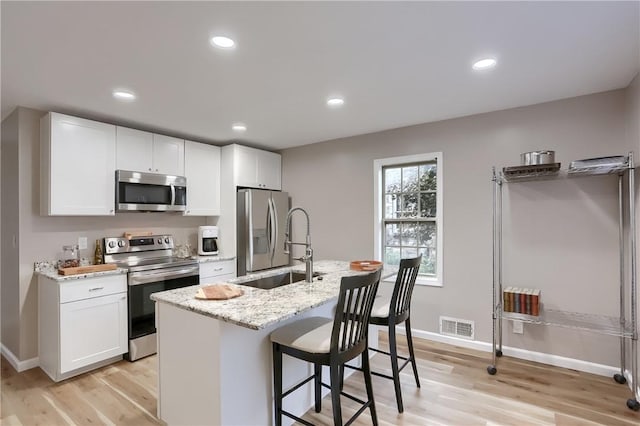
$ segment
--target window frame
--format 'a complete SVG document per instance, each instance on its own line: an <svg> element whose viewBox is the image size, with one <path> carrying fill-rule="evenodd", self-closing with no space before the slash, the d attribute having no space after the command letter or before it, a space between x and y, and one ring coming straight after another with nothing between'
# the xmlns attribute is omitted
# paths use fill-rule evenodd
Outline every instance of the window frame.
<svg viewBox="0 0 640 426"><path fill-rule="evenodd" d="M443 156L442 152L420 154L392 157L374 160L374 260L384 261L383 247L384 235L384 214L385 200L383 184L383 168L389 166L398 166L435 161L437 165L436 170L436 213L435 217L436 231L436 273L435 277L418 276L415 283L421 285L439 287L443 287L443 187ZM384 278L384 281L394 282L397 274L393 274Z"/></svg>

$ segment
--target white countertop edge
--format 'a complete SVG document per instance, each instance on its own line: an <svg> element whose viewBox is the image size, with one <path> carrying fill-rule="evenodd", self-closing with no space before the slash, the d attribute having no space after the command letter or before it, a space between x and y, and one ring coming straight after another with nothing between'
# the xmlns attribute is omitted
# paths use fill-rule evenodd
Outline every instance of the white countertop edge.
<svg viewBox="0 0 640 426"><path fill-rule="evenodd" d="M218 262L223 261L233 260L237 257L235 256L230 256L216 255L206 256L200 255L195 257L199 264L200 263Z"/></svg>
<svg viewBox="0 0 640 426"><path fill-rule="evenodd" d="M68 281L91 278L101 276L127 274L128 270L124 268L118 268L114 270L94 272L81 274L69 275L60 275L57 270L53 269L49 270L43 270L35 271L35 273L59 282Z"/></svg>

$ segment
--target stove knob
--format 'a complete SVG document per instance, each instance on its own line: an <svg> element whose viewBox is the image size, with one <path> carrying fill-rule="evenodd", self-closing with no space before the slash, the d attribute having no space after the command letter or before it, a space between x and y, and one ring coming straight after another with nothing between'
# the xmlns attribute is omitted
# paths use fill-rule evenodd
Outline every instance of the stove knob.
<svg viewBox="0 0 640 426"><path fill-rule="evenodd" d="M163 241L162 238L158 238L157 241L158 244L162 244Z"/></svg>
<svg viewBox="0 0 640 426"><path fill-rule="evenodd" d="M116 245L115 241L109 241L108 245L110 249L111 248L114 248Z"/></svg>
<svg viewBox="0 0 640 426"><path fill-rule="evenodd" d="M167 245L168 244L170 243L170 239L169 237L165 237L164 241Z"/></svg>
<svg viewBox="0 0 640 426"><path fill-rule="evenodd" d="M125 242L123 240L119 240L121 241L118 241L118 247L122 247L121 248L125 246Z"/></svg>

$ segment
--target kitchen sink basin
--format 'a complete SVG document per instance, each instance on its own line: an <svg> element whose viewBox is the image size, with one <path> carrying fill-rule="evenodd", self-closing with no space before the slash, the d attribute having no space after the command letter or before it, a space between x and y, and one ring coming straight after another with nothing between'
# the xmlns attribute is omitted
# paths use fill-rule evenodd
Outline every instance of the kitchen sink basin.
<svg viewBox="0 0 640 426"><path fill-rule="evenodd" d="M306 276L305 272L288 272L276 275L243 282L235 283L239 285L247 286L262 289L271 289L294 283L304 281ZM313 273L313 278L322 275L319 273Z"/></svg>

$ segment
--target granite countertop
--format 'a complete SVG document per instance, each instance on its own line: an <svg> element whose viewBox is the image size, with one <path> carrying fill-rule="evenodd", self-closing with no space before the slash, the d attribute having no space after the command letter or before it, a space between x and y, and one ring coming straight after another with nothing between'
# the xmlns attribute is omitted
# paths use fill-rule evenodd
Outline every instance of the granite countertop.
<svg viewBox="0 0 640 426"><path fill-rule="evenodd" d="M40 268L36 267L35 272L36 273L51 279L59 282L63 282L97 277L102 276L114 275L127 274L128 270L124 268L118 268L114 270L105 271L99 272L94 272L82 274L70 275L59 275L57 268L51 267L41 266Z"/></svg>
<svg viewBox="0 0 640 426"><path fill-rule="evenodd" d="M201 255L194 258L198 260L199 263L217 262L231 260L235 259L235 256L212 255L208 256L201 256Z"/></svg>
<svg viewBox="0 0 640 426"><path fill-rule="evenodd" d="M199 300L194 297L199 286L193 286L151 294L151 299L157 302L166 303L190 311L251 329L258 330L262 329L337 298L342 277L346 276L362 274L363 272L349 270L349 262L325 260L314 262L314 272L322 273L320 281L316 276L312 283L300 282L287 285L268 290L264 290L245 286L236 286L244 291L244 295L239 297L227 300ZM285 267L228 280L228 284L233 284L279 274L290 270L304 272L304 263L291 267Z"/></svg>

